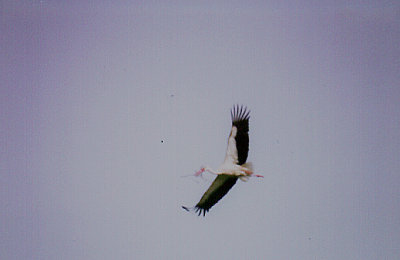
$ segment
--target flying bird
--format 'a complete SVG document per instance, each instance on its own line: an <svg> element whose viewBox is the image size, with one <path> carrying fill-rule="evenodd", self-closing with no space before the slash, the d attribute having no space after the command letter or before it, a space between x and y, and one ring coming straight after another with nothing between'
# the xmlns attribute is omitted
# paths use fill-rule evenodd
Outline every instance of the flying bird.
<svg viewBox="0 0 400 260"><path fill-rule="evenodd" d="M236 183L238 179L246 181L251 177L264 177L261 175L253 175L252 164L246 162L248 156L249 146L249 137L248 133L249 129L249 112L246 107L236 105L231 110L232 127L228 139L228 143L224 162L221 165L216 171L208 167L201 167L201 169L195 173L195 176L199 176L206 171L216 175L217 176L208 189L201 198L199 202L192 208L182 206L182 208L188 211L193 209L200 216L201 214L205 215L219 200L225 196L228 192Z"/></svg>

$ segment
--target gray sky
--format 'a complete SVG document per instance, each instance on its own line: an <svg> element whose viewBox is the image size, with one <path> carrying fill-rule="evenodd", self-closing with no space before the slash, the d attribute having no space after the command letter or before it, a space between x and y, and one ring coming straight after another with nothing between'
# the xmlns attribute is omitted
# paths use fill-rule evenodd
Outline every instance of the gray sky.
<svg viewBox="0 0 400 260"><path fill-rule="evenodd" d="M0 150L1 154L0 207L0 259L397 259L400 242L400 137L400 79L399 75L400 45L400 6L397 2L345 1L304 2L300 1L206 3L189 4L185 2L112 4L105 2L91 5L87 3L57 4L45 0L1 4L1 35ZM229 109L237 102L251 108L249 160L265 178L240 182L203 218L186 212L179 207L195 205L214 177L206 174L206 180L180 176L192 174L203 165L217 167L224 159L227 139L231 126Z"/></svg>

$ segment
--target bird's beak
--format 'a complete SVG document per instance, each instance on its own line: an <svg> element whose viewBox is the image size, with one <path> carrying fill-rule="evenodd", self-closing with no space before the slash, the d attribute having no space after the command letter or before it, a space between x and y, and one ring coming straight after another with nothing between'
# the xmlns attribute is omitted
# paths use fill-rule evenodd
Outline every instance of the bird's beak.
<svg viewBox="0 0 400 260"><path fill-rule="evenodd" d="M200 170L195 173L195 176L200 176L205 170L205 169L203 166Z"/></svg>

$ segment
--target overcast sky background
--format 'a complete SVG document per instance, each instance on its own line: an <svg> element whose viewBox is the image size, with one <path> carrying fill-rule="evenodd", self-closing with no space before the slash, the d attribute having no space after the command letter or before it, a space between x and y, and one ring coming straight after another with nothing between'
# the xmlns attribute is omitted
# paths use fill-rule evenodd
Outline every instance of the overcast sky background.
<svg viewBox="0 0 400 260"><path fill-rule="evenodd" d="M398 1L272 1L260 2L240 1L188 3L180 2L113 3L105 1L95 4L76 2L65 4L42 0L0 4L1 15L0 170L0 259L398 259L400 248L400 6ZM206 180L180 176L192 174L203 165L217 167L224 159L227 139L231 126L229 109L236 103L245 104L251 109L249 161L254 163L256 173L264 175L265 179L252 179L246 183L240 182L203 218L182 210L181 205L194 206L215 177L206 174Z"/></svg>

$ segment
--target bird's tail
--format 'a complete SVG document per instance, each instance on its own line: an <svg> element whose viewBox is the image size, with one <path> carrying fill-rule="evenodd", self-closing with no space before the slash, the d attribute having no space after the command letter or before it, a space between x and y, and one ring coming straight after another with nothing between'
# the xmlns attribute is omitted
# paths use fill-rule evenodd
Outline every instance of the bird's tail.
<svg viewBox="0 0 400 260"><path fill-rule="evenodd" d="M247 182L249 180L249 176L242 175L238 177L240 178L240 180L244 182Z"/></svg>
<svg viewBox="0 0 400 260"><path fill-rule="evenodd" d="M253 163L252 162L248 162L242 165L242 166L252 171L254 170L253 167Z"/></svg>
<svg viewBox="0 0 400 260"><path fill-rule="evenodd" d="M253 171L253 166L252 162L248 162L242 165L241 166L246 168L251 171ZM241 175L243 176L239 176L240 180L244 182L247 182L249 180L250 176L248 175Z"/></svg>

